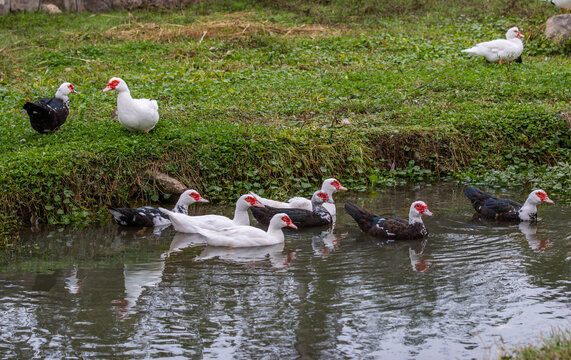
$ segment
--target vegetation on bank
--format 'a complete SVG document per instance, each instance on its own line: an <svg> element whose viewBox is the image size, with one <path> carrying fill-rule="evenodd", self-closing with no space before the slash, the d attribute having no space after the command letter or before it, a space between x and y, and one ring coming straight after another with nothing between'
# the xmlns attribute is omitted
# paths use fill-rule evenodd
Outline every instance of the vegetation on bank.
<svg viewBox="0 0 571 360"><path fill-rule="evenodd" d="M0 18L0 98L0 236L8 242L21 223L79 224L108 219L107 205L124 206L136 201L157 202L170 197L142 174L150 168L169 174L213 200L233 202L237 194L252 190L265 195L281 197L294 193L310 194L324 177L336 176L351 190L413 182L448 180L504 186L539 186L568 202L571 185L571 104L571 43L559 48L541 34L544 21L558 11L542 2L519 2L511 9L498 0L482 11L477 2L461 1L451 3L403 1L396 5L360 0L360 8L347 1L241 1L208 2L180 10L149 10L130 13L49 15L38 13L9 14ZM150 134L129 133L113 120L117 94L100 92L113 75L124 78L134 97L157 98L162 119ZM71 94L71 116L57 133L36 134L20 109L27 100L52 96L63 81L73 82L80 95ZM460 50L481 41L503 37L508 27L518 25L526 36L523 63L508 68L463 55Z"/></svg>
<svg viewBox="0 0 571 360"><path fill-rule="evenodd" d="M567 330L556 330L553 333L546 337L542 337L541 345L531 345L521 346L511 350L503 350L500 356L500 360L552 360L567 359L571 358L571 331Z"/></svg>

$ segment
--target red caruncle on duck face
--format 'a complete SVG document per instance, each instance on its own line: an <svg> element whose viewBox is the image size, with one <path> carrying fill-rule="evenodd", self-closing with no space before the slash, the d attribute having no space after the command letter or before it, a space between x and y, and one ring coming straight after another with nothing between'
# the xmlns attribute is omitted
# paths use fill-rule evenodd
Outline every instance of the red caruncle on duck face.
<svg viewBox="0 0 571 360"><path fill-rule="evenodd" d="M120 82L118 80L114 80L110 82L106 85L112 89L114 89L118 86Z"/></svg>
<svg viewBox="0 0 571 360"><path fill-rule="evenodd" d="M324 201L322 202L327 202L327 201L329 197L326 193L320 192L317 195Z"/></svg>
<svg viewBox="0 0 571 360"><path fill-rule="evenodd" d="M68 88L70 91L70 92L74 93L75 92L75 88L71 83L70 85L69 83Z"/></svg>
<svg viewBox="0 0 571 360"><path fill-rule="evenodd" d="M201 195L200 194L196 192L193 192L188 195L191 197L196 201L198 201L201 197Z"/></svg>

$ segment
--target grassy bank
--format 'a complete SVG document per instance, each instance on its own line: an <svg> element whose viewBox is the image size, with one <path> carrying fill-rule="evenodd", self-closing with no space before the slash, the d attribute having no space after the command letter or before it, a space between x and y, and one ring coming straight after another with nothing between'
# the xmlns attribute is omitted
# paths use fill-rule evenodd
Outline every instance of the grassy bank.
<svg viewBox="0 0 571 360"><path fill-rule="evenodd" d="M568 359L571 357L571 331L567 330L557 330L545 338L543 336L539 345L520 346L512 350L503 350L500 356L500 360L545 360Z"/></svg>
<svg viewBox="0 0 571 360"><path fill-rule="evenodd" d="M364 0L358 8L345 1L327 2L280 1L274 2L220 1L179 10L152 10L129 13L48 15L35 13L8 15L0 18L0 97L0 234L10 240L20 221L56 224L79 224L108 219L106 205L124 206L136 200L151 203L166 198L142 173L150 167L165 172L216 201L234 201L237 194L250 190L279 197L294 193L309 193L326 177L335 176L353 190L409 182L448 180L529 187L539 186L567 200L571 186L570 144L571 46L557 47L541 34L544 21L558 11L544 3L515 1L513 9L492 0L484 13L476 2L462 1L442 6L437 2L402 2L397 8ZM112 75L124 78L134 96L158 99L162 119L150 134L127 133L114 119L116 94L100 92ZM20 110L26 100L51 96L62 81L71 81L81 94L71 96L71 116L57 133L46 135L36 133ZM526 36L523 63L507 68L462 55L460 50L480 41L503 37L508 27L518 25Z"/></svg>

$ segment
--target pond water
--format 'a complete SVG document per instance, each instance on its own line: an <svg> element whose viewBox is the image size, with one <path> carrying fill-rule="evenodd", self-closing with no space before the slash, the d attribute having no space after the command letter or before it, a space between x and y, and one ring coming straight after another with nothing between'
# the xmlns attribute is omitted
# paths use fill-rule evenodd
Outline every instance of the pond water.
<svg viewBox="0 0 571 360"><path fill-rule="evenodd" d="M570 275L571 206L558 204L540 206L538 225L486 223L472 219L473 211L460 186L442 185L384 190L378 193L345 193L336 195L338 214L335 229L286 230L286 244L271 247L234 250L204 247L200 238L168 230L160 234L120 228L113 223L81 230L69 229L25 233L21 236L37 243L45 256L0 265L0 353L3 358L33 359L46 358L118 358L331 359L443 359L494 358L498 347L538 342L540 334L548 335L553 328L571 328ZM341 207L348 200L378 213L406 217L412 200L425 200L435 216L423 218L430 234L425 241L381 242L363 234ZM192 213L232 213L232 209L195 203ZM493 190L489 192L523 201L529 192L513 190Z"/></svg>

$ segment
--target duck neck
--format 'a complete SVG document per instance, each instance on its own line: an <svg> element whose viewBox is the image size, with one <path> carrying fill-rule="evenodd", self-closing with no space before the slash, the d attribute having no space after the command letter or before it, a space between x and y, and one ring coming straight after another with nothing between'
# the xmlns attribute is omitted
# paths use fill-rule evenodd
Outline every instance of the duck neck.
<svg viewBox="0 0 571 360"><path fill-rule="evenodd" d="M68 102L69 104L69 97L65 94L63 93L58 89L54 97L60 99L67 104Z"/></svg>
<svg viewBox="0 0 571 360"><path fill-rule="evenodd" d="M181 200L182 199L179 199L172 211L176 213L180 213L183 214L188 215L188 205L183 203Z"/></svg>
<svg viewBox="0 0 571 360"><path fill-rule="evenodd" d="M533 221L537 219L537 207L535 203L528 198L520 209L519 212L519 218L523 221Z"/></svg>
<svg viewBox="0 0 571 360"><path fill-rule="evenodd" d="M270 224L268 228L267 233L270 237L274 239L279 240L279 242L284 242L285 240L284 234L281 227L272 226L272 224Z"/></svg>
<svg viewBox="0 0 571 360"><path fill-rule="evenodd" d="M240 206L237 206L235 210L234 215L233 221L235 225L250 225L250 221L247 209Z"/></svg>
<svg viewBox="0 0 571 360"><path fill-rule="evenodd" d="M423 225L423 222L420 214L419 214L415 211L411 210L409 214L409 225L413 225L419 223Z"/></svg>

